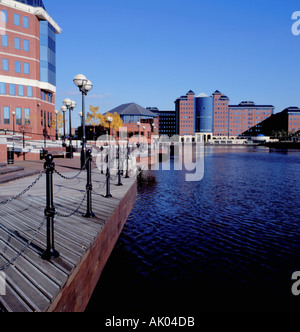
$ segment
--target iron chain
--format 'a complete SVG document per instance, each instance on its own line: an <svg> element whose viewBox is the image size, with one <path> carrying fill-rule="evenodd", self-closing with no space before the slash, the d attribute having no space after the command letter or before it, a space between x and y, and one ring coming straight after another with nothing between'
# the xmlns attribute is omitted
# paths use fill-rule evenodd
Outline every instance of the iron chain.
<svg viewBox="0 0 300 332"><path fill-rule="evenodd" d="M33 242L44 225L46 220L45 216L42 222L37 229L29 242L20 250L18 254L17 254L8 262L4 265L5 266L0 267L0 272L4 271L6 269L10 266L22 255L23 255L26 250L30 247ZM12 237L14 236L12 232L9 231L9 233Z"/></svg>
<svg viewBox="0 0 300 332"><path fill-rule="evenodd" d="M0 205L4 205L13 201L21 197L22 196L35 186L36 184L42 177L45 173L44 169L43 171L40 172L38 176L31 185L30 185L24 190L19 194L9 199L5 200L1 202L0 201Z"/></svg>

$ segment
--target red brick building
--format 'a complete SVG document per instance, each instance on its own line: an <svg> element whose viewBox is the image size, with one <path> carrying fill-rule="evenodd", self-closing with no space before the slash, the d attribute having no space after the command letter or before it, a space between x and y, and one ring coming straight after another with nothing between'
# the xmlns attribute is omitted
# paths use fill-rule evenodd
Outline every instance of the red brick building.
<svg viewBox="0 0 300 332"><path fill-rule="evenodd" d="M286 137L291 134L295 134L300 131L300 109L297 107L289 107L279 113L275 114L250 128L242 134L245 136L254 136L261 135L273 137Z"/></svg>
<svg viewBox="0 0 300 332"><path fill-rule="evenodd" d="M226 137L237 137L252 127L260 123L273 115L275 110L274 106L270 105L257 105L253 102L242 102L238 105L229 105L230 99L220 91L216 90L211 97L201 94L195 98L195 94L192 90L185 96L180 97L175 101L176 123L176 133L180 136L193 136L196 134L202 134L205 128L205 136ZM296 120L292 123L295 127Z"/></svg>
<svg viewBox="0 0 300 332"><path fill-rule="evenodd" d="M179 98L175 101L176 123L176 132L179 136L183 136L194 135L195 133L195 94L194 92L190 90L186 95Z"/></svg>
<svg viewBox="0 0 300 332"><path fill-rule="evenodd" d="M120 117L124 124L123 131L126 127L128 139L134 136L140 137L141 141L146 141L142 137L147 139L148 143L151 143L151 139L154 134L158 128L159 123L158 122L158 116L149 109L147 109L135 103L130 103L126 104L123 104L115 108L108 112L112 114L117 113Z"/></svg>
<svg viewBox="0 0 300 332"><path fill-rule="evenodd" d="M56 34L61 34L61 29L53 20L46 11L42 0L1 0L0 5L0 124L1 129L20 131L25 130L33 138L41 138L38 134L55 135L55 130L50 128L51 124L55 117L56 69Z"/></svg>
<svg viewBox="0 0 300 332"><path fill-rule="evenodd" d="M230 132L229 125L229 98L217 90L213 95L214 103L214 111L213 132L215 136L229 136L229 130Z"/></svg>

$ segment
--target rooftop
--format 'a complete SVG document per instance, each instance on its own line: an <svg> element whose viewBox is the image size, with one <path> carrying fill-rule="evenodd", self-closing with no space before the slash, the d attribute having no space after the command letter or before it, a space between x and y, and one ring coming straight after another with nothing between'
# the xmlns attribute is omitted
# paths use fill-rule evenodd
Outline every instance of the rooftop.
<svg viewBox="0 0 300 332"><path fill-rule="evenodd" d="M130 103L126 104L123 104L109 111L109 113L117 113L121 116L140 116L157 117L157 115L148 109L145 108L135 103Z"/></svg>
<svg viewBox="0 0 300 332"><path fill-rule="evenodd" d="M195 95L195 93L191 90L186 94L189 95Z"/></svg>
<svg viewBox="0 0 300 332"><path fill-rule="evenodd" d="M253 108L266 108L270 109L271 108L276 108L272 105L256 105L254 102L250 101L244 101L237 105L229 105L229 108L246 108L244 109Z"/></svg>
<svg viewBox="0 0 300 332"><path fill-rule="evenodd" d="M205 98L210 97L204 93L200 93L196 98Z"/></svg>
<svg viewBox="0 0 300 332"><path fill-rule="evenodd" d="M289 107L283 111L286 111L290 113L291 112L300 112L300 111L299 107L293 106L291 107Z"/></svg>

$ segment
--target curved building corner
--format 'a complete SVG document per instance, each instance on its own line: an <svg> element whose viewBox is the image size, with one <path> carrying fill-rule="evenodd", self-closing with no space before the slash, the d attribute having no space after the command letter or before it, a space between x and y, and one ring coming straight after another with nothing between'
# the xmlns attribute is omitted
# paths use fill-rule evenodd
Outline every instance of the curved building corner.
<svg viewBox="0 0 300 332"><path fill-rule="evenodd" d="M41 139L44 135L51 136L55 135L55 130L50 127L54 119L56 84L56 35L62 33L61 29L48 13L42 0L0 0L0 104L0 119L1 129L18 132L25 131L27 136L36 139Z"/></svg>

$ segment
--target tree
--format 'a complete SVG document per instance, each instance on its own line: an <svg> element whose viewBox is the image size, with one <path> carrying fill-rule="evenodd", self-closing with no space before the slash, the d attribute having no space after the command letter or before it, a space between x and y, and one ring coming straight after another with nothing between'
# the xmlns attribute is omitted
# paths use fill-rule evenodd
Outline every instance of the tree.
<svg viewBox="0 0 300 332"><path fill-rule="evenodd" d="M108 117L111 117L113 120L111 124L111 129L118 131L119 131L120 128L124 126L124 124L119 114L117 113L111 114L113 113L106 113L106 115L102 114L99 114L99 119L101 123L101 125L105 128L109 128L109 123L107 120Z"/></svg>
<svg viewBox="0 0 300 332"><path fill-rule="evenodd" d="M64 124L63 119L63 115L61 111L57 114L57 117L56 116L56 115L55 115L53 120L51 124L51 128L54 129L56 129L56 122L57 124L57 128L59 129L63 128ZM67 123L68 121L66 120L65 122Z"/></svg>
<svg viewBox="0 0 300 332"><path fill-rule="evenodd" d="M95 128L95 126L99 125L100 123L100 114L98 114L99 110L99 107L95 107L91 106L89 108L90 112L87 113L87 117L86 122Z"/></svg>

